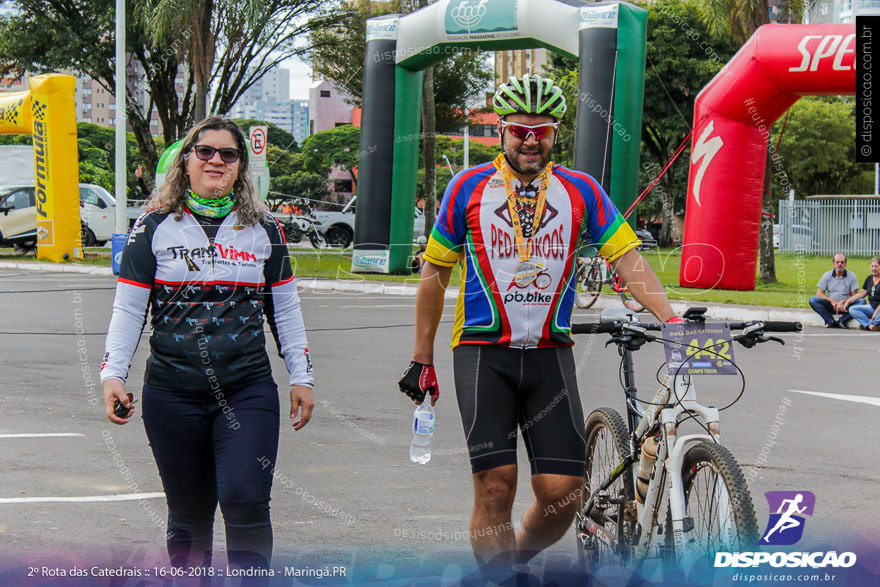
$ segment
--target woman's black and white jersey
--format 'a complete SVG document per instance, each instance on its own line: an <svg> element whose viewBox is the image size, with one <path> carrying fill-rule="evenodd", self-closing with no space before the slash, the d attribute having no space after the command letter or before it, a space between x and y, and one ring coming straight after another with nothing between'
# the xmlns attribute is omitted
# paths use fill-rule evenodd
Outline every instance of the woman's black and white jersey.
<svg viewBox="0 0 880 587"><path fill-rule="evenodd" d="M236 212L230 213L219 226L213 240L188 210L178 222L173 213L145 212L134 225L123 253L100 379L119 378L124 382L149 309L152 315L151 355L147 362L145 384L168 389L213 390L238 387L249 382L272 377L263 332L263 316L265 315L290 374L290 384L313 386L313 376L300 304L282 230L271 216L259 225L249 226L238 224Z"/></svg>

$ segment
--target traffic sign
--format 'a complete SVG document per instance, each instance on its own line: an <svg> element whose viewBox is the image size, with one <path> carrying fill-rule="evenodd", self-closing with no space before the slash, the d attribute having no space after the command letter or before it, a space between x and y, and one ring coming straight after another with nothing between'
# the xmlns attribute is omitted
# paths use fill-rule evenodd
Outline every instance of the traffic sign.
<svg viewBox="0 0 880 587"><path fill-rule="evenodd" d="M267 138L268 126L256 126L249 129L249 165L252 169L260 167L266 167Z"/></svg>

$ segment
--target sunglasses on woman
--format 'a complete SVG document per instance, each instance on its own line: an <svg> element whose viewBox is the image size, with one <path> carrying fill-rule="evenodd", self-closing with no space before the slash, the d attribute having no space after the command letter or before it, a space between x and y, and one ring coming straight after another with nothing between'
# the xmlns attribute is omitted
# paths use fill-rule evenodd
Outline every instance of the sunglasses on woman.
<svg viewBox="0 0 880 587"><path fill-rule="evenodd" d="M549 136L558 128L559 122L539 124L541 125L527 125L504 121L501 121L502 133L505 128L510 130L511 134L515 137L523 141L528 140L529 135L534 136L536 141L540 141Z"/></svg>
<svg viewBox="0 0 880 587"><path fill-rule="evenodd" d="M214 156L219 151L221 162L229 164L236 162L240 156L239 150L235 148L217 148L207 145L193 145L192 150L198 159L205 161L210 161Z"/></svg>

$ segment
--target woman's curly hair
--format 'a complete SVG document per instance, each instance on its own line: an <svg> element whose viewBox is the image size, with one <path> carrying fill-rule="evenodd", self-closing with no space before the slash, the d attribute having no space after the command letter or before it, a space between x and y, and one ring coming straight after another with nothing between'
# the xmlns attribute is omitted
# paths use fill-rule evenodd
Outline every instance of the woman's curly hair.
<svg viewBox="0 0 880 587"><path fill-rule="evenodd" d="M231 188L234 192L235 205L238 221L245 225L255 225L261 223L269 213L267 208L257 195L248 166L248 150L245 138L241 130L232 120L217 116L212 116L196 124L185 137L180 149L173 161L163 184L152 196L147 207L156 208L163 212L175 212L175 220L180 220L185 211L190 187L189 177L186 171L186 162L202 133L207 130L225 130L230 132L233 136L240 154L238 176Z"/></svg>

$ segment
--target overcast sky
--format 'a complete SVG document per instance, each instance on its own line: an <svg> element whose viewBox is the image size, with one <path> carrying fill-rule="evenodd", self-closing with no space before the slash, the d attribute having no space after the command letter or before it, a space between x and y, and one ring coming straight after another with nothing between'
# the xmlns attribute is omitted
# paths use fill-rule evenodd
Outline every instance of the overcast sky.
<svg viewBox="0 0 880 587"><path fill-rule="evenodd" d="M308 89L316 85L311 78L311 69L306 63L295 57L281 62L280 67L290 70L290 99L308 99Z"/></svg>

